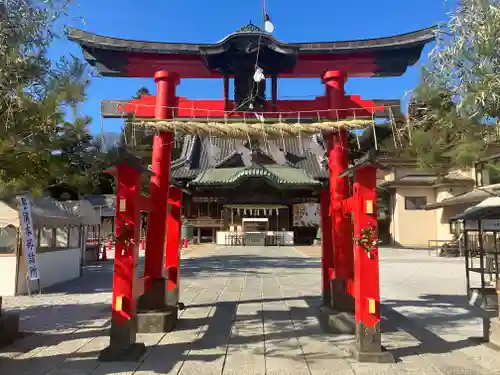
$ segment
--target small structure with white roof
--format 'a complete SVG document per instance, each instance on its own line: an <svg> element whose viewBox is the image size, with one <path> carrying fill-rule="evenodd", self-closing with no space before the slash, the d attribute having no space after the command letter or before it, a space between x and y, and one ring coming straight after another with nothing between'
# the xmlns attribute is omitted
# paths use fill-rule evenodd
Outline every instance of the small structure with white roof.
<svg viewBox="0 0 500 375"><path fill-rule="evenodd" d="M39 287L43 288L77 278L81 275L81 268L85 258L85 240L88 226L99 224L101 220L88 201L70 201L60 202L50 198L26 198L30 201L32 224L34 230L36 263L40 277ZM0 201L0 296L12 296L28 293L27 263L20 229L21 227L20 212L16 203L8 203Z"/></svg>

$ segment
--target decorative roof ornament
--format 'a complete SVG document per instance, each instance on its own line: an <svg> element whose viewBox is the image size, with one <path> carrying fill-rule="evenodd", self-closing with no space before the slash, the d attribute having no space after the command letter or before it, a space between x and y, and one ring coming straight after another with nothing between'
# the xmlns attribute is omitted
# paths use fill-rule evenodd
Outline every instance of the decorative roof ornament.
<svg viewBox="0 0 500 375"><path fill-rule="evenodd" d="M238 30L235 32L240 33L246 33L244 32L253 33L258 32L260 33L264 31L259 27L254 24L250 21L249 24L243 26Z"/></svg>

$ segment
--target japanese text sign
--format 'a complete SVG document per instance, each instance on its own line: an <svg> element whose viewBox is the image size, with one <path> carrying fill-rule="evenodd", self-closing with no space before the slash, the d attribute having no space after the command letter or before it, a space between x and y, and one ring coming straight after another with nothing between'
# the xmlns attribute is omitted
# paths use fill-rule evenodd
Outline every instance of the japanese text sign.
<svg viewBox="0 0 500 375"><path fill-rule="evenodd" d="M28 273L28 280L40 280L40 275L36 259L36 232L32 221L31 202L25 197L19 197L20 209L20 225L24 248L24 254L26 258Z"/></svg>

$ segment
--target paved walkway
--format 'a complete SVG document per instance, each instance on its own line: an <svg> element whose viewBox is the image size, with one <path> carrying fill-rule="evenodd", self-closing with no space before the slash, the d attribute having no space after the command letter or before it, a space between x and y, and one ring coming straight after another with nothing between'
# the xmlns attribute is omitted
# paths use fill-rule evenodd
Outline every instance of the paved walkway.
<svg viewBox="0 0 500 375"><path fill-rule="evenodd" d="M107 329L109 325L111 273L111 263L88 266L83 278L52 289L42 296L5 298L4 305L7 310L21 310L23 329L35 332L0 352L0 374L29 375L198 374L261 374L320 375L410 374L481 375L500 374L500 353L486 347L468 337L481 335L481 326L476 312L469 308L464 297L463 265L461 260L428 257L426 252L382 249L381 287L384 298L383 342L400 360L394 365L358 364L347 357L345 349L353 338L329 336L322 333L315 317L320 300L320 263L318 258L308 257L294 248L238 248L208 247L188 254L182 266L182 301L188 306L176 331L166 334L139 335L138 340L145 342L149 348L140 363L100 363L96 361L99 351L108 344Z"/></svg>

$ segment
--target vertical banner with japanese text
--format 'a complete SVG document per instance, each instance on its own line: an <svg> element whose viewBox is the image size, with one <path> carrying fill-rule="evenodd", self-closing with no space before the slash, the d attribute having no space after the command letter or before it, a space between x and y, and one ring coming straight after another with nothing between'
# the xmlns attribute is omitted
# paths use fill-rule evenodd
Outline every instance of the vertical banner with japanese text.
<svg viewBox="0 0 500 375"><path fill-rule="evenodd" d="M26 258L28 272L28 280L40 280L40 275L36 259L36 232L33 224L31 210L31 202L26 197L19 197L20 207L20 227L22 232L22 236L24 248L24 254Z"/></svg>

